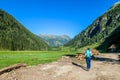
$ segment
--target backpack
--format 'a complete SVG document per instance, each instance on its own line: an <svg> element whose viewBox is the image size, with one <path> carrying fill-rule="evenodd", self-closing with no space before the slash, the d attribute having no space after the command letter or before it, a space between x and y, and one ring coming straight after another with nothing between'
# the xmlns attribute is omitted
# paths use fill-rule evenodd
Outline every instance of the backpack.
<svg viewBox="0 0 120 80"><path fill-rule="evenodd" d="M85 57L91 57L92 55L91 51L90 50L86 50L85 55Z"/></svg>

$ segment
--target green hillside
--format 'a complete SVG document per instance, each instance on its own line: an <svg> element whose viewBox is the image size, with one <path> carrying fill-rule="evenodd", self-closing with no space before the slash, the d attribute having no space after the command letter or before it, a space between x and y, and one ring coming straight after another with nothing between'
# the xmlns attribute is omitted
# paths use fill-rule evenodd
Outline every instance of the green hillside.
<svg viewBox="0 0 120 80"><path fill-rule="evenodd" d="M106 38L105 41L101 45L97 47L98 50L101 50L102 52L120 52L120 26L117 28L111 33L111 35ZM111 47L112 46L114 45L114 47ZM111 48L110 47L111 47Z"/></svg>
<svg viewBox="0 0 120 80"><path fill-rule="evenodd" d="M109 10L99 17L89 26L84 30L76 36L75 37L74 39L73 39L64 46L69 46L79 48L89 45L91 45L97 43L101 43L105 41L107 37L109 37L112 33L113 31L119 27L120 27L120 2L119 2L115 4L109 9ZM114 37L116 37L115 35Z"/></svg>
<svg viewBox="0 0 120 80"><path fill-rule="evenodd" d="M66 35L57 36L59 35L45 35L39 34L41 35L38 35L41 39L45 41L49 46L56 47L64 45L66 43L72 39L68 36Z"/></svg>
<svg viewBox="0 0 120 80"><path fill-rule="evenodd" d="M43 41L28 30L13 17L7 13L2 10L0 10L0 50L46 50L48 49L48 45Z"/></svg>

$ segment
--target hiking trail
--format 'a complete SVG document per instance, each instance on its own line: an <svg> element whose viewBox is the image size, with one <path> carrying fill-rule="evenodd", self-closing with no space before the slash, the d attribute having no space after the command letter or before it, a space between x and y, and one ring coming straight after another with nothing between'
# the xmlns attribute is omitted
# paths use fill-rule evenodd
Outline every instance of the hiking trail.
<svg viewBox="0 0 120 80"><path fill-rule="evenodd" d="M86 71L85 68L86 67L85 60L83 61L79 61L77 58L68 56L63 56L60 60L47 64L41 64L34 66L21 67L21 68L10 71L0 75L0 80L120 80L120 61L119 63L120 56L117 54L102 54L95 56L91 62L91 67L90 71Z"/></svg>

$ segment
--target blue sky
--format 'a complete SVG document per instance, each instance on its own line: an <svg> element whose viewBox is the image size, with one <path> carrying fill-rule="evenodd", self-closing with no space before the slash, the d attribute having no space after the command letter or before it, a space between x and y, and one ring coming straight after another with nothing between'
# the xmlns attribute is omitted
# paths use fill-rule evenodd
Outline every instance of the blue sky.
<svg viewBox="0 0 120 80"><path fill-rule="evenodd" d="M50 34L61 35L66 34L73 38L76 35L86 28L89 25L98 17L108 10L112 5L120 0L0 0L0 8L5 11L12 15L13 16L29 30L33 33L38 35L39 34Z"/></svg>

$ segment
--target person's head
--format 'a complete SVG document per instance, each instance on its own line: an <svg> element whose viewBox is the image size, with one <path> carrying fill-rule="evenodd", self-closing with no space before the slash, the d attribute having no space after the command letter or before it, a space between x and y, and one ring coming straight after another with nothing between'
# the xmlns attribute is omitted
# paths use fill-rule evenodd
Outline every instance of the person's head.
<svg viewBox="0 0 120 80"><path fill-rule="evenodd" d="M87 50L90 50L90 48L87 48Z"/></svg>

